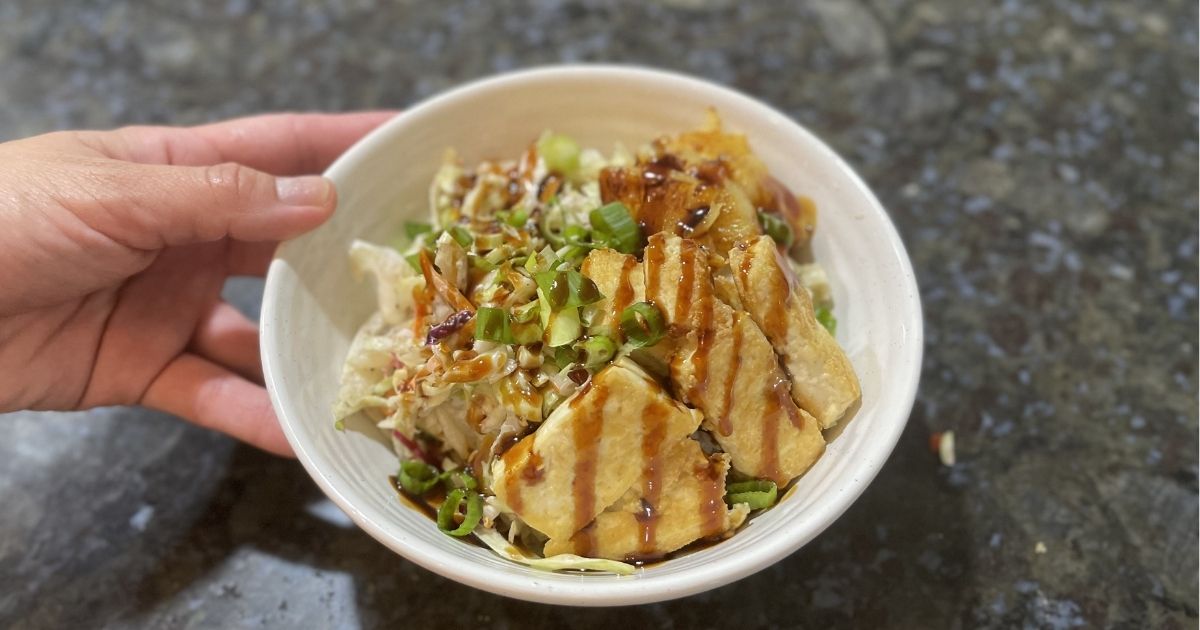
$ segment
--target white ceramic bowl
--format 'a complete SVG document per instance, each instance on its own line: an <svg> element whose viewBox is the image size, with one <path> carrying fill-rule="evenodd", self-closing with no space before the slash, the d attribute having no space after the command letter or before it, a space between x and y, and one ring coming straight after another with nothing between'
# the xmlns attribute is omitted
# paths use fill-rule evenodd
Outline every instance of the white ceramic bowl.
<svg viewBox="0 0 1200 630"><path fill-rule="evenodd" d="M629 67L561 66L518 72L467 84L409 109L353 146L326 172L338 185L339 205L336 215L318 230L282 245L269 270L261 317L261 345L267 386L286 435L304 466L327 495L369 534L409 560L456 581L502 595L548 603L597 606L644 603L680 597L724 585L781 560L824 530L859 496L884 464L905 424L915 397L922 353L922 322L917 286L902 243L880 204L851 168L820 140L784 115L751 98L715 84L675 74ZM845 347L863 384L861 409L787 498L720 544L640 570L631 576L560 574L532 570L440 533L429 518L400 503L386 479L398 466L388 447L362 434L335 431L330 412L337 391L340 367L354 331L375 309L371 285L354 283L345 252L354 237L382 241L397 233L403 221L426 216L428 186L445 148L454 146L467 162L516 155L546 128L572 135L583 145L609 151L616 141L633 148L660 134L695 128L710 105L717 108L727 128L747 134L754 150L782 182L815 200L819 214L814 255L826 267L834 288L839 341Z"/></svg>

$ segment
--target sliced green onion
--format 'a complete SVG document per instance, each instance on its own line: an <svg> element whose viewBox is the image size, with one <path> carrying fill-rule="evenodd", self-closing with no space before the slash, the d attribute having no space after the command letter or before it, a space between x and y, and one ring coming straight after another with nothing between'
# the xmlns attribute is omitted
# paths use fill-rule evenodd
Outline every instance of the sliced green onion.
<svg viewBox="0 0 1200 630"><path fill-rule="evenodd" d="M622 202L613 202L589 212L589 219L593 229L608 246L623 253L633 253L641 242L642 238L641 229L633 219L630 211Z"/></svg>
<svg viewBox="0 0 1200 630"><path fill-rule="evenodd" d="M773 481L765 480L754 480L729 484L726 489L726 501L732 505L743 503L748 504L751 510L765 509L775 504L777 497L777 486Z"/></svg>
<svg viewBox="0 0 1200 630"><path fill-rule="evenodd" d="M533 321L537 317L539 304L536 300L512 309L512 321L515 323L527 323Z"/></svg>
<svg viewBox="0 0 1200 630"><path fill-rule="evenodd" d="M665 334L666 328L662 314L658 307L648 302L639 302L631 305L622 311L620 319L621 330L628 343L635 348L651 346L659 342Z"/></svg>
<svg viewBox="0 0 1200 630"><path fill-rule="evenodd" d="M437 524L440 530L452 536L462 537L471 533L482 518L482 499L478 493L461 489L454 489L448 493L437 514ZM455 527L455 517L465 500L466 506L462 522Z"/></svg>
<svg viewBox="0 0 1200 630"><path fill-rule="evenodd" d="M578 225L568 225L563 232L564 238L570 243L575 243L585 241L588 236L588 230L582 226Z"/></svg>
<svg viewBox="0 0 1200 630"><path fill-rule="evenodd" d="M559 260L552 246L547 245L539 252L531 253L529 257L524 264L524 269L532 274L541 271L549 270Z"/></svg>
<svg viewBox="0 0 1200 630"><path fill-rule="evenodd" d="M546 133L537 141L537 152L544 160L549 170L570 176L576 172L579 166L580 147L576 141L568 136L560 134Z"/></svg>
<svg viewBox="0 0 1200 630"><path fill-rule="evenodd" d="M593 281L577 271L569 269L558 271L545 271L534 274L534 278L552 310L581 306L594 303L604 298Z"/></svg>
<svg viewBox="0 0 1200 630"><path fill-rule="evenodd" d="M824 307L819 306L815 308L815 315L818 322L832 335L836 335L837 321L831 310Z"/></svg>
<svg viewBox="0 0 1200 630"><path fill-rule="evenodd" d="M404 257L406 261L417 273L422 273L423 271L420 261L420 255L423 250L431 261L434 256L433 252L427 248L423 248L415 252Z"/></svg>
<svg viewBox="0 0 1200 630"><path fill-rule="evenodd" d="M566 243L565 239L561 231L555 229L550 225L548 221L543 221L539 226L541 234L551 248L557 249L563 247Z"/></svg>
<svg viewBox="0 0 1200 630"><path fill-rule="evenodd" d="M502 246L493 249L485 255L485 259L492 264L497 265L510 257L512 252L510 248L502 245Z"/></svg>
<svg viewBox="0 0 1200 630"><path fill-rule="evenodd" d="M478 486L478 482L473 476L464 469L459 468L443 473L440 477L446 482L448 489L454 489L475 490Z"/></svg>
<svg viewBox="0 0 1200 630"><path fill-rule="evenodd" d="M528 212L520 208L509 211L500 211L496 213L497 218L504 223L515 228L520 228L524 227L528 220Z"/></svg>
<svg viewBox="0 0 1200 630"><path fill-rule="evenodd" d="M520 345L530 345L541 341L544 333L543 328L538 320L520 323L514 322L511 326L511 342Z"/></svg>
<svg viewBox="0 0 1200 630"><path fill-rule="evenodd" d="M433 227L429 223L421 222L405 222L404 228L406 236L412 241L422 234L428 233L433 231Z"/></svg>
<svg viewBox="0 0 1200 630"><path fill-rule="evenodd" d="M474 254L468 254L468 261L471 267L485 271L491 271L496 269L497 265L491 262L485 257Z"/></svg>
<svg viewBox="0 0 1200 630"><path fill-rule="evenodd" d="M440 479L438 472L434 467L419 460L408 460L401 463L397 479L402 489L415 496L422 496L436 485Z"/></svg>
<svg viewBox="0 0 1200 630"><path fill-rule="evenodd" d="M560 346L553 349L552 360L560 370L570 364L578 362L580 355L579 350L573 346L568 345L566 346Z"/></svg>
<svg viewBox="0 0 1200 630"><path fill-rule="evenodd" d="M475 339L477 339L502 343L511 343L511 333L508 313L501 308L487 307L479 307L476 313Z"/></svg>
<svg viewBox="0 0 1200 630"><path fill-rule="evenodd" d="M774 213L758 210L758 219L761 226L765 233L769 236L778 244L785 248L790 247L793 241L793 233L791 228L784 219Z"/></svg>
<svg viewBox="0 0 1200 630"><path fill-rule="evenodd" d="M476 236L474 240L475 249L480 251L493 250L499 247L504 243L505 235L501 232L494 232L492 233L483 233Z"/></svg>
<svg viewBox="0 0 1200 630"><path fill-rule="evenodd" d="M447 231L454 239L458 244L464 248L470 247L474 241L474 236L465 227L455 225L449 228Z"/></svg>
<svg viewBox="0 0 1200 630"><path fill-rule="evenodd" d="M611 338L601 335L589 337L580 344L586 356L585 366L589 369L597 367L610 361L617 351L617 345Z"/></svg>
<svg viewBox="0 0 1200 630"><path fill-rule="evenodd" d="M554 348L572 343L582 334L582 327L579 316L578 308L570 307L552 313L548 324L545 328L545 339L548 346Z"/></svg>
<svg viewBox="0 0 1200 630"><path fill-rule="evenodd" d="M511 314L511 318L514 323L527 323L533 321L537 318L539 305L537 299L512 309Z"/></svg>

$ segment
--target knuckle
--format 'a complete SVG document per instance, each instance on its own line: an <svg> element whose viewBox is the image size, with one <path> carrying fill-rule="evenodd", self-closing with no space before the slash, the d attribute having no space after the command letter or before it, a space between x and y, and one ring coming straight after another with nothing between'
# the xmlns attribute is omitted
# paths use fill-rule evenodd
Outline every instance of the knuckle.
<svg viewBox="0 0 1200 630"><path fill-rule="evenodd" d="M204 174L206 184L215 194L227 196L233 199L244 199L255 193L255 179L254 174L249 168L239 164L230 162L226 162L206 167Z"/></svg>

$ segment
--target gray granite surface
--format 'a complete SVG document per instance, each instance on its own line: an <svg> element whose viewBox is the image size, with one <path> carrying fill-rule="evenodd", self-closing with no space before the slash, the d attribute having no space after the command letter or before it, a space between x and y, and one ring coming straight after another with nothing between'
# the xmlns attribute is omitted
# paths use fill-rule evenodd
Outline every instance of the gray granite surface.
<svg viewBox="0 0 1200 630"><path fill-rule="evenodd" d="M684 71L737 87L780 108L825 138L857 167L889 209L913 256L926 311L926 357L919 399L894 455L870 489L833 527L805 548L752 578L685 600L627 609L577 610L512 601L462 587L412 566L349 524L294 462L279 460L153 412L109 408L76 414L16 413L0 419L0 628L138 627L625 627L1196 628L1197 613L1197 8L1192 1L1139 2L902 0L779 2L676 0L615 5L596 2L491 2L125 1L8 0L0 4L0 139L71 127L108 127L135 122L192 123L263 110L399 107L471 78L534 64L597 60L643 63ZM927 446L931 431L957 433L959 464L943 468ZM261 287L248 282L229 287L230 298L253 312Z"/></svg>

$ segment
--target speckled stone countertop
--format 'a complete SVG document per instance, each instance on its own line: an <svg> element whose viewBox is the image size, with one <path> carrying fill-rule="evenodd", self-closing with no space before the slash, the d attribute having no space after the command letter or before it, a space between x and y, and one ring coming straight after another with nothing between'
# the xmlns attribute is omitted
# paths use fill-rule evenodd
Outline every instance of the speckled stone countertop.
<svg viewBox="0 0 1200 630"><path fill-rule="evenodd" d="M0 626L24 628L135 627L615 627L1133 627L1197 627L1197 11L1190 1L1135 2L902 0L781 2L666 0L612 6L602 2L340 2L11 0L0 4L0 139L71 127L107 127L134 122L191 123L263 110L398 107L474 77L538 63L607 60L670 67L734 86L779 107L826 139L859 169L892 214L917 268L926 314L926 360L918 402L891 461L864 495L834 526L805 548L752 578L685 600L627 609L577 610L512 601L459 586L409 564L359 531L324 498L297 463L278 460L153 412L110 408L77 414L10 414L0 423ZM944 468L927 447L931 431L956 432L959 464ZM255 312L260 286L243 282L227 290L237 305Z"/></svg>

